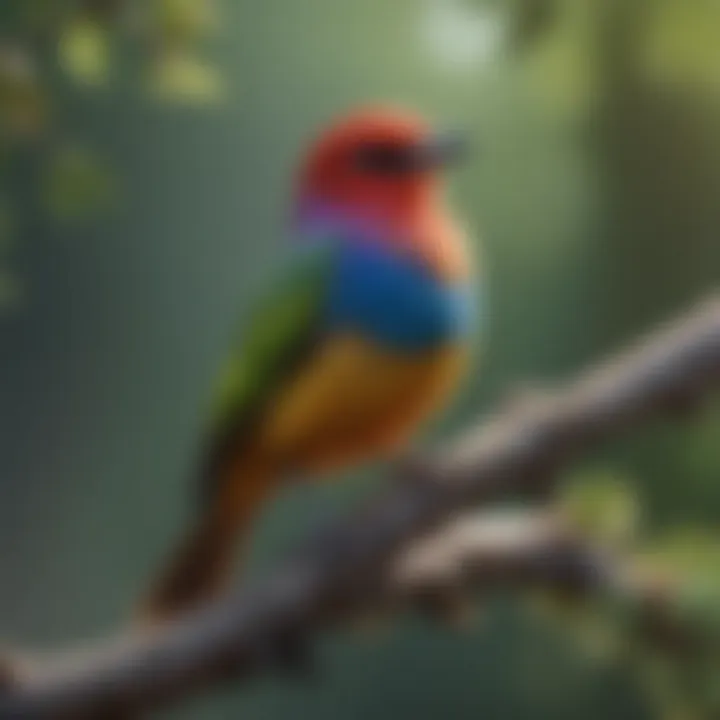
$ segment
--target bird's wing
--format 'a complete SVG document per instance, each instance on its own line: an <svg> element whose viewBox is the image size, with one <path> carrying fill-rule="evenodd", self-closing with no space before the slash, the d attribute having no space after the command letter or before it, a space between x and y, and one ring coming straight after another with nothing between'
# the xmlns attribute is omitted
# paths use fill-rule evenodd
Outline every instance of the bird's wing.
<svg viewBox="0 0 720 720"><path fill-rule="evenodd" d="M321 323L327 289L333 265L333 246L327 242L315 242L295 251L277 279L261 297L254 307L229 355L215 390L211 419L201 475L201 501L204 507L214 497L220 469L230 454L235 453L250 436L254 424L262 413L268 401L290 377L317 344L321 334Z"/></svg>

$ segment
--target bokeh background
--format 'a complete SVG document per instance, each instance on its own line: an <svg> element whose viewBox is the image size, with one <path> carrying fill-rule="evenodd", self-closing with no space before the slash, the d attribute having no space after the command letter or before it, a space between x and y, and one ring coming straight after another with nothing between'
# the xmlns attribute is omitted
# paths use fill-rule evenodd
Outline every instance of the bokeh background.
<svg viewBox="0 0 720 720"><path fill-rule="evenodd" d="M453 410L434 430L436 439L487 413L518 383L553 383L695 301L718 282L720 256L720 4L712 0L226 0L91 0L3 0L0 11L0 637L9 643L45 646L96 636L118 625L176 535L191 504L188 483L210 381L259 276L282 257L290 175L296 155L317 125L347 106L379 98L408 104L469 133L476 153L454 183L454 199L476 231L489 284L491 322L482 350L482 366ZM576 625L546 622L513 597L488 599L481 621L472 633L457 633L419 618L400 618L374 642L348 634L326 639L320 654L321 673L311 684L272 680L214 694L162 717L280 719L589 718L709 717L720 661L713 657L699 669L647 662L613 662L587 650ZM714 532L720 512L720 413L711 409L689 423L657 426L598 454L571 473L582 481L634 493L642 543L684 543L717 560ZM338 483L291 489L266 513L254 543L253 572L259 572L304 532L383 481L377 468ZM706 565L700 583L710 598L717 585Z"/></svg>

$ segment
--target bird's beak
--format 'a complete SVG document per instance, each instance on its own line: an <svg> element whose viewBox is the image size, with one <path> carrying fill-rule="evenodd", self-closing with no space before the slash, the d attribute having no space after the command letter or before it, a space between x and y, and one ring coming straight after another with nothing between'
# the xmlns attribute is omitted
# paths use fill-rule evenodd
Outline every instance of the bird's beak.
<svg viewBox="0 0 720 720"><path fill-rule="evenodd" d="M441 133L431 137L423 143L419 149L418 158L420 165L428 169L439 169L455 165L464 159L467 155L467 144L464 138L458 133Z"/></svg>

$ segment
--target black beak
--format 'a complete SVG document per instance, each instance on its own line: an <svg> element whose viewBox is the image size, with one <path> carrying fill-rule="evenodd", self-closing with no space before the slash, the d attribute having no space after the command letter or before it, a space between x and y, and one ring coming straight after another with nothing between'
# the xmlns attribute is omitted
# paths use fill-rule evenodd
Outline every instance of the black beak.
<svg viewBox="0 0 720 720"><path fill-rule="evenodd" d="M466 155L466 143L460 135L447 133L432 136L410 147L383 143L369 145L361 148L356 157L358 166L367 172L384 175L404 175L427 170L437 170L456 164Z"/></svg>
<svg viewBox="0 0 720 720"><path fill-rule="evenodd" d="M459 133L443 133L434 136L429 139L418 148L418 163L422 168L435 169L456 165L466 157L468 149L465 139Z"/></svg>

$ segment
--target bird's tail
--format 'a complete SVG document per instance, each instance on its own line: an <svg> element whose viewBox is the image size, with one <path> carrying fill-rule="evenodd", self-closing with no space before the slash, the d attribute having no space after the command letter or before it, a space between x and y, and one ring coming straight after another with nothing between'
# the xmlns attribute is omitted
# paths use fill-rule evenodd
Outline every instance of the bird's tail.
<svg viewBox="0 0 720 720"><path fill-rule="evenodd" d="M178 549L139 609L139 622L144 624L171 619L206 603L223 590L234 563L237 545L245 543L255 518L277 484L277 475L270 460L260 452L249 451L236 458L223 469L219 478L213 483L218 489L181 543Z"/></svg>

